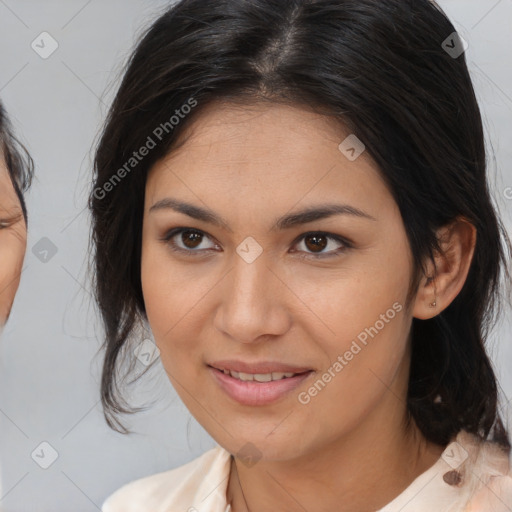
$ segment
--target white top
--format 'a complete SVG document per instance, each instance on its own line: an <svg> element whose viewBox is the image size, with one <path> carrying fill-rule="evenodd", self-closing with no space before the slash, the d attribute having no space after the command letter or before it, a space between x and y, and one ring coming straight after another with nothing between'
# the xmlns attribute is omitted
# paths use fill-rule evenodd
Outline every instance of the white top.
<svg viewBox="0 0 512 512"><path fill-rule="evenodd" d="M512 512L512 474L510 458L492 442L479 443L476 437L462 430L447 447L436 463L419 476L399 495L377 512ZM231 506L227 503L226 494L231 464L229 452L218 445L199 457L180 467L137 480L122 487L109 497L103 505L102 512L231 512Z"/></svg>

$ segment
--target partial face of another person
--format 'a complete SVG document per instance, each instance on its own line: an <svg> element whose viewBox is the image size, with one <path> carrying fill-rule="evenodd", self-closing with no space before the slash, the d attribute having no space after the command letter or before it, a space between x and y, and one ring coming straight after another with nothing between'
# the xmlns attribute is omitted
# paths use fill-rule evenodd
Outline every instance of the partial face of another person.
<svg viewBox="0 0 512 512"><path fill-rule="evenodd" d="M10 314L15 295L19 285L27 240L27 230L21 204L15 190L3 157L0 157L0 274L0 328L3 328Z"/></svg>
<svg viewBox="0 0 512 512"><path fill-rule="evenodd" d="M255 106L250 109L212 103L190 127L192 135L182 148L156 163L149 173L146 185L142 248L141 277L147 315L166 371L185 405L216 441L235 454L246 442L254 443L267 459L286 460L311 453L360 428L381 428L404 405L395 396L405 396L409 358L408 341L412 318L405 306L414 264L399 209L367 151L353 161L337 147L350 134L332 120L303 109L277 105ZM339 213L298 218L293 215L305 209L321 209L327 205L341 205ZM193 208L209 210L219 221L197 215ZM190 204L189 215L175 207L179 202ZM225 367L236 368L227 376Z"/></svg>

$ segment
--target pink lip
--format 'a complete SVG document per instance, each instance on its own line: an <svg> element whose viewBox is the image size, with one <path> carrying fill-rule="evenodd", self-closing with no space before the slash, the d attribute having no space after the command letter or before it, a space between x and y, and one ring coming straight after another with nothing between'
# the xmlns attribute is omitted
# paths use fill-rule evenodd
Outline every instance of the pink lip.
<svg viewBox="0 0 512 512"><path fill-rule="evenodd" d="M270 362L266 361L258 363L246 363L242 361L232 360L222 360L209 363L208 365L220 370L225 369L240 372L254 374L263 374L275 372L278 373L301 373L311 371L311 368L305 367L292 366L287 364Z"/></svg>
<svg viewBox="0 0 512 512"><path fill-rule="evenodd" d="M243 381L232 377L217 368L209 367L209 370L222 389L234 400L244 405L252 405L250 406L265 405L274 402L281 398L298 386L314 372L310 370L295 376L274 381L267 382ZM250 371L249 373L270 373L269 371L261 372Z"/></svg>

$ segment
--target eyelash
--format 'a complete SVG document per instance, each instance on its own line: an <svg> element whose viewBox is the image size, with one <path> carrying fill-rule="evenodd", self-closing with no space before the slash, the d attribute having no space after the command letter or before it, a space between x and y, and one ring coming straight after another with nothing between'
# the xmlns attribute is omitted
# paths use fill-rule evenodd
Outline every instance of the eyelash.
<svg viewBox="0 0 512 512"><path fill-rule="evenodd" d="M313 235L319 235L331 240L341 243L343 246L336 250L325 253L307 253L297 256L302 259L311 259L315 260L335 257L339 256L348 249L353 247L349 241L337 235L321 231L311 231L301 235L295 240L293 245L295 245L307 237ZM211 238L208 234L201 230L193 228L180 227L171 230L160 240L169 246L171 250L194 257L201 256L200 251L205 251L203 250L184 249L177 246L176 242L172 240L176 236L180 235L184 232L188 231L206 236L207 238ZM213 249L205 249L208 250L215 250Z"/></svg>

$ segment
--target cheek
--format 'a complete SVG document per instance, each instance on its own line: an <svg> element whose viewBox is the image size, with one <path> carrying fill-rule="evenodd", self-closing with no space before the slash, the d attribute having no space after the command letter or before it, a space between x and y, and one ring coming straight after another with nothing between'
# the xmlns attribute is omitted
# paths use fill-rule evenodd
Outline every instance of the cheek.
<svg viewBox="0 0 512 512"><path fill-rule="evenodd" d="M395 387L394 380L399 373L406 353L406 321L403 308L387 324L376 323L380 318L367 319L375 315L361 314L358 320L346 316L338 325L339 336L334 340L324 341L324 352L328 354L328 361L323 368L319 369L316 379L310 385L299 390L297 409L305 425L317 425L322 438L336 438L340 430L349 431L354 428L383 402L393 395L399 396L402 390ZM322 425L318 427L319 417ZM383 308L384 315L388 309Z"/></svg>
<svg viewBox="0 0 512 512"><path fill-rule="evenodd" d="M311 287L302 281L301 290L301 300L311 308L307 316L312 339L321 340L331 358L335 358L350 349L353 340L358 340L362 346L371 339L383 339L380 345L389 344L394 338L389 331L402 329L397 326L403 316L408 281L399 273L365 266L359 270L354 268L344 276L334 279L326 280L323 285ZM299 287L298 280L295 287Z"/></svg>
<svg viewBox="0 0 512 512"><path fill-rule="evenodd" d="M143 295L147 317L158 346L162 342L162 338L169 334L172 330L173 325L177 320L177 309L176 292L178 284L174 280L170 271L168 262L151 245L143 243L141 259L141 282Z"/></svg>
<svg viewBox="0 0 512 512"><path fill-rule="evenodd" d="M0 234L0 323L4 323L9 313L17 290L19 285L26 245L26 240L17 236L17 234L6 230L6 232Z"/></svg>
<svg viewBox="0 0 512 512"><path fill-rule="evenodd" d="M164 366L169 371L178 372L190 361L194 361L194 339L200 339L194 334L193 329L200 321L197 316L200 308L201 297L206 294L207 289L172 263L165 250L152 244L143 245L141 263L141 283L147 317Z"/></svg>
<svg viewBox="0 0 512 512"><path fill-rule="evenodd" d="M331 362L326 371L330 368L330 373L338 374L341 378L332 379L339 382L338 392L343 395L349 400L357 399L358 395L372 396L376 392L391 384L397 370L404 358L407 345L407 322L404 316L403 309L398 313L391 307L385 311L383 316L360 326L352 335L341 340L331 353ZM352 390L354 394L346 395L346 389Z"/></svg>
<svg viewBox="0 0 512 512"><path fill-rule="evenodd" d="M323 349L325 363L318 376L326 386L321 383L317 386L321 391L309 388L305 390L308 396L303 396L306 401L309 397L322 407L332 402L340 404L347 410L362 412L370 407L392 382L405 356L410 320L406 315L405 300L408 289L408 271L406 253L392 257L380 249L373 258L367 258L364 265L358 268L354 267L344 277L324 284L323 293L317 289L306 297L319 319L309 322L310 330L308 336Z"/></svg>

